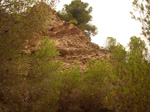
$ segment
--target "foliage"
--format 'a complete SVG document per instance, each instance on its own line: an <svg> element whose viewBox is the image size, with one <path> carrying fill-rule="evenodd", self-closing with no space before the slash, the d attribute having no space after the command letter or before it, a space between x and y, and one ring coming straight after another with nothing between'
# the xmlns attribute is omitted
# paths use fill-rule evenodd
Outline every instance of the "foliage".
<svg viewBox="0 0 150 112"><path fill-rule="evenodd" d="M76 24L84 30L89 38L92 36L95 36L97 33L97 29L95 25L90 24L91 19L92 21L92 16L89 14L92 12L92 8L91 6L90 8L88 3L85 3L80 0L76 0L72 1L69 5L65 4L63 9L62 11L58 11L58 15L61 19L67 21L67 22L74 21L78 21L73 24Z"/></svg>
<svg viewBox="0 0 150 112"><path fill-rule="evenodd" d="M111 55L109 60L98 60L100 61L91 60L87 66L86 71L81 71L79 66L75 65L71 70L63 70L59 67L61 66L60 61L56 61L56 58L59 54L54 44L54 42L45 37L38 31L44 31L45 22L50 16L49 9L50 9L48 5L44 3L38 3L34 1L27 1L26 4L20 4L26 2L22 1L18 1L8 0L0 6L1 9L0 14L2 15L0 18L0 65L0 111L3 112L106 112L106 111L110 112L114 111L121 112L149 112L150 105L150 64L147 60L147 50L145 42L138 37L131 37L131 41L128 45L129 49L128 51L112 37L108 37L106 41L106 49L111 51ZM77 19L70 13L68 17L64 14L68 18L72 17L74 19L68 20L72 23L79 24ZM81 2L80 0L76 0L71 3ZM37 4L32 7L27 7L32 4ZM23 11L24 7L28 10ZM82 3L86 6L89 4ZM18 4L22 5L17 8ZM73 9L66 9L71 11ZM88 24L85 25L87 29ZM68 8L70 5L66 5Z"/></svg>
<svg viewBox="0 0 150 112"><path fill-rule="evenodd" d="M149 84L150 78L149 73L150 75L150 65L146 58L143 58L147 52L145 44L140 38L136 37L131 37L131 40L129 44L129 51L127 52L123 46L115 41L115 44L110 44L113 45L111 49L111 56L109 61L102 60L98 61L93 60L88 63L86 71L83 72L83 77L81 73L82 72L78 72L79 69L74 71L74 72L69 73L69 71L64 74L72 74L74 78L71 78L71 81L70 80L70 76L67 78L63 79L64 83L67 83L66 85L71 85L69 86L64 86L60 89L61 91L63 87L65 91L61 94L66 97L61 97L61 104L65 104L64 105L60 107L65 107L67 112L75 110L75 111L82 112L89 111L87 112L99 111L103 112L107 111L112 112L112 111L125 112L140 112L147 111L149 110L150 92ZM69 83L67 82L73 82L75 81L77 83ZM72 89L65 89L69 87L74 89ZM114 41L116 39L110 38Z"/></svg>
<svg viewBox="0 0 150 112"><path fill-rule="evenodd" d="M132 18L141 22L142 24L142 33L150 42L150 0L134 0L133 3L134 8L134 12L131 12L132 16ZM137 15L136 11L137 12L139 13L137 17Z"/></svg>
<svg viewBox="0 0 150 112"><path fill-rule="evenodd" d="M78 67L70 71L66 70L62 72L60 76L61 78L61 84L59 101L59 112L68 112L72 111L79 112L87 112L85 111L91 112L95 111L106 112L106 111L111 112L115 111L120 112L145 112L145 111L149 112L150 90L149 81L150 83L150 63L144 58L147 54L147 50L144 42L140 38L133 36L135 37L131 37L131 40L129 44L129 51L126 51L124 47L120 44L113 38L111 37L110 45L108 45L111 50L111 55L110 60L106 61L107 60L101 60L97 61L92 59L87 66L86 70L82 73Z"/></svg>
<svg viewBox="0 0 150 112"><path fill-rule="evenodd" d="M107 37L104 47L106 50L110 51L116 46L117 42L115 38L111 37Z"/></svg>
<svg viewBox="0 0 150 112"><path fill-rule="evenodd" d="M70 20L69 23L76 24L78 24L77 20Z"/></svg>
<svg viewBox="0 0 150 112"><path fill-rule="evenodd" d="M72 70L65 70L59 73L60 82L60 86L59 88L60 94L58 102L59 102L58 104L59 110L57 111L62 112L80 112L81 110L80 105L79 94L80 90L79 88L81 84L82 76L81 78L82 74L82 73L78 65L73 65L75 66L70 69Z"/></svg>
<svg viewBox="0 0 150 112"><path fill-rule="evenodd" d="M19 13L24 12L27 8L36 4L38 4L42 2L43 2L50 5L52 8L55 8L57 3L59 3L59 0L25 0L27 1L21 0L16 0L18 1L14 0L0 0L0 7L1 11L12 13Z"/></svg>
<svg viewBox="0 0 150 112"><path fill-rule="evenodd" d="M44 27L44 22L50 15L49 11L48 13L49 7L45 3L41 3L41 4L42 5L38 4L32 8L28 8L27 12L16 14L15 12L9 13L6 11L3 12L1 17L0 18L0 24L3 24L1 25L0 26L0 32L1 30L0 37L0 45L1 53L0 51L1 59L2 61L6 59L7 61L10 57L12 59L13 57L19 54L20 54L20 52L26 45L26 40L31 40L29 39L33 38L33 34L37 36L36 37L37 42L41 37L40 34L34 34L35 32L39 31L43 31ZM44 9L41 7L45 7ZM33 42L33 44L37 44L35 43ZM42 15L44 16L41 16ZM7 57L9 58L6 58Z"/></svg>
<svg viewBox="0 0 150 112"><path fill-rule="evenodd" d="M111 103L112 109L113 107L116 111L127 112L129 111L136 112L148 111L149 105L150 96L149 93L150 93L148 84L149 86L150 75L149 77L150 72L149 65L148 61L144 58L146 53L147 53L147 49L146 49L144 41L143 41L139 38L135 37L131 37L131 40L129 44L129 50L126 56L121 55L119 54L123 54L125 53L123 49L117 52L112 50L112 56L116 52L119 56L115 55L116 56L115 58L111 58L111 63L113 59L116 63L114 65L114 70L113 78L114 76L113 87L114 88L113 91L109 94L111 94L109 99ZM116 61L116 59L118 60L120 55L121 56L123 56L125 60L125 61Z"/></svg>
<svg viewBox="0 0 150 112"><path fill-rule="evenodd" d="M111 90L111 86L109 82L110 82L112 73L113 73L111 68L109 64L104 60L97 61L93 60L91 60L87 66L87 69L83 77L83 83L81 89L81 97L80 95L82 109L85 111L92 112L103 112L107 111L110 112L107 107L107 100L108 94Z"/></svg>
<svg viewBox="0 0 150 112"><path fill-rule="evenodd" d="M105 106L104 106L106 102L105 101L107 96L106 95L111 91L111 87L108 82L112 78L110 78L112 73L112 69L110 69L110 67L107 63L107 62L103 60L99 61L91 60L93 61L90 61L87 67L87 70L83 74L77 65L70 70L65 70L60 73L60 95L58 103L59 105L59 112L73 112L71 111L78 112L84 112L88 111L89 112L98 111L103 112L108 111L107 107Z"/></svg>
<svg viewBox="0 0 150 112"><path fill-rule="evenodd" d="M111 57L109 58L115 62L115 63L126 62L127 54L127 53L124 47L119 43L113 48L112 47L111 53Z"/></svg>
<svg viewBox="0 0 150 112"><path fill-rule="evenodd" d="M43 3L38 3L38 1L28 0L29 1L17 0L19 1L13 0L8 0L1 3L1 7L0 15L1 13L0 22L0 60L1 58L0 65L0 111L5 112L34 112L32 111L41 112L41 111L48 112L54 112L57 108L56 104L58 100L58 95L56 79L57 79L57 71L61 63L55 62L55 58L58 54L58 52L54 46L54 43L45 38L41 35L39 31L43 31L45 24L46 19L51 16L49 12L50 7L46 4L42 2ZM28 7L34 4L37 4L32 7ZM40 42L40 45L37 44Z"/></svg>
<svg viewBox="0 0 150 112"><path fill-rule="evenodd" d="M30 102L34 102L32 104L32 106L38 108L33 110L35 110L41 112L41 111L48 112L52 112L56 110L57 108L56 106L58 98L57 85L57 80L58 74L57 76L57 71L60 66L60 63L55 60L55 59L58 54L58 50L57 52L55 45L54 47L54 42L51 42L47 37L41 44L39 47L36 52L31 54L31 58L29 58L30 64L28 68L29 69L28 72L26 79L31 86L32 88L30 89L31 93L29 93L31 99L29 99Z"/></svg>
<svg viewBox="0 0 150 112"><path fill-rule="evenodd" d="M55 58L58 53L52 42L50 42L47 38L46 40L42 42L38 50L31 54L25 54L21 56L16 58L16 60L12 60L5 63L1 69L1 81L0 85L1 85L0 89L1 97L2 98L1 102L3 105L1 109L4 111L18 112L35 111L39 112L43 111L48 112L56 110L55 105L58 97L56 93L57 83L56 85L57 73L57 69L59 68L60 64L54 61Z"/></svg>
<svg viewBox="0 0 150 112"><path fill-rule="evenodd" d="M130 38L131 40L129 44L128 43L130 54L135 54L140 55L141 58L146 58L148 51L146 47L146 45L144 41L137 37L134 36Z"/></svg>

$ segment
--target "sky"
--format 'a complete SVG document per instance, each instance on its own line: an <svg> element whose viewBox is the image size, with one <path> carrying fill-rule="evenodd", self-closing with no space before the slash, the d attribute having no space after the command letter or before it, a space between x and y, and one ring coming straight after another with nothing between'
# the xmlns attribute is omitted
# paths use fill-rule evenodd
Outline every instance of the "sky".
<svg viewBox="0 0 150 112"><path fill-rule="evenodd" d="M134 0L83 0L81 1L89 3L89 6L92 6L93 10L91 14L93 18L92 20L92 24L96 25L96 26L98 29L98 33L96 36L92 37L92 41L100 46L104 46L105 41L107 37L112 37L117 39L117 41L126 47L130 40L130 37L134 36L141 37L140 32L141 34L141 24L137 21L132 19L131 17L130 10L131 12L133 8L132 5L132 1ZM60 2L57 7L57 10L61 10L62 9L64 4L70 4L71 2L71 0L60 0Z"/></svg>

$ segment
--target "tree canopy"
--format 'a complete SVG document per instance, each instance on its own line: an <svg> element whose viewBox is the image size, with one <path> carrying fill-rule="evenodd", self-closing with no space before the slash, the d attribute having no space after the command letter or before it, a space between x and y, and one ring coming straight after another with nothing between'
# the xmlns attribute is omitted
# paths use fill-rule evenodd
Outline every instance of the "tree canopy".
<svg viewBox="0 0 150 112"><path fill-rule="evenodd" d="M92 20L91 11L92 13L92 8L91 6L90 8L88 3L85 3L80 0L73 0L69 5L65 4L63 9L61 10L63 11L59 11L58 14L58 15L61 19L66 21L72 23L76 24L84 30L89 38L92 36L96 35L97 33L97 29L95 25L93 25L90 23Z"/></svg>
<svg viewBox="0 0 150 112"><path fill-rule="evenodd" d="M141 58L145 58L147 56L148 50L147 50L145 42L143 40L142 41L140 37L136 37L134 36L129 39L131 40L128 45L130 53L133 54L137 54L141 56Z"/></svg>
<svg viewBox="0 0 150 112"><path fill-rule="evenodd" d="M134 0L133 3L134 12L131 12L132 16L133 19L137 20L142 23L142 33L149 41L150 43L150 0ZM138 11L138 15L137 13Z"/></svg>
<svg viewBox="0 0 150 112"><path fill-rule="evenodd" d="M111 51L117 44L117 40L115 38L111 37L107 37L104 47L105 49Z"/></svg>

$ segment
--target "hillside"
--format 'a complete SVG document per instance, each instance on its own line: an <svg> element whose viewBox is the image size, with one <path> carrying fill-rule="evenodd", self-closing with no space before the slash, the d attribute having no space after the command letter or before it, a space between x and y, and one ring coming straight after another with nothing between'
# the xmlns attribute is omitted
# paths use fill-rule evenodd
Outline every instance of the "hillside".
<svg viewBox="0 0 150 112"><path fill-rule="evenodd" d="M59 57L57 58L61 59L64 64L64 69L66 69L76 62L77 63L78 63L81 68L81 69L85 69L86 64L92 59L98 60L101 59L108 59L110 55L110 53L109 52L102 49L96 44L91 42L88 40L86 35L82 29L77 26L73 24L71 24L61 20L60 19L56 14L56 13L53 9L52 12L51 19L47 20L46 27L46 31L42 33L44 34L44 35L49 37L50 39L55 41L56 46L60 53Z"/></svg>
<svg viewBox="0 0 150 112"><path fill-rule="evenodd" d="M149 56L146 44L140 37L132 36L128 45L128 50L122 45L113 37L108 37L106 41L107 42L106 47L109 51L103 49L88 40L86 33L80 28L77 25L71 24L61 20L57 15L55 10L52 10L50 6L43 2L41 2L31 7L27 7L27 11L23 12L24 6L20 9L21 13L16 13L17 7L8 6L8 9L0 11L1 16L0 21L1 26L0 29L0 93L0 112L150 112L150 71L150 61L147 57ZM15 2L10 0L2 2L3 7L9 3L14 6L18 6L18 2L22 6L22 1ZM80 67L76 66L72 67L76 62ZM29 1L29 6L33 3ZM76 2L80 2L80 0L75 0ZM9 8L14 10L8 10ZM11 13L7 11L13 11Z"/></svg>

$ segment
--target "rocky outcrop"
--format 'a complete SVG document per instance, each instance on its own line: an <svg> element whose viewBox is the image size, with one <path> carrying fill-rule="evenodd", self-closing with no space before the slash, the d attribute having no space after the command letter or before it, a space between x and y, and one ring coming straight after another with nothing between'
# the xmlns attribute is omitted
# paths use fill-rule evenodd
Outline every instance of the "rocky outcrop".
<svg viewBox="0 0 150 112"><path fill-rule="evenodd" d="M43 40L44 40L43 36L48 36L50 39L55 41L55 44L60 53L60 56L59 54L58 59L61 59L64 64L64 69L67 69L71 67L74 63L78 63L82 70L84 70L88 62L93 59L97 60L104 59L108 59L110 55L110 52L106 51L105 51L98 46L98 45L93 43L89 41L86 35L82 29L77 26L73 24L71 24L61 20L57 15L55 10L52 9L45 3L42 2L34 6L30 9L30 13L27 16L25 21L33 20L29 22L34 26L35 30L31 30L32 33L28 35L22 46L20 53L23 54L30 53L34 53L37 49ZM18 28L21 27L26 26L26 21L24 26L21 22L15 21L14 25L19 25L17 26ZM40 18L41 14L42 15L47 19L41 20L46 21L41 24L39 24L38 18ZM42 25L42 27L36 29L39 25ZM5 33L6 33L10 30L8 29L7 28ZM42 32L41 30L42 28Z"/></svg>
<svg viewBox="0 0 150 112"><path fill-rule="evenodd" d="M64 64L64 69L67 69L71 67L74 63L78 63L82 70L84 70L86 66L86 65L90 60L95 59L95 60L106 59L106 60L109 58L110 54L109 52L102 49L96 44L89 41L86 35L82 29L77 26L76 25L67 23L59 19L59 17L57 16L55 11L52 11L51 19L47 20L46 23L47 23L45 32L43 32L44 35L49 37L50 39L55 41L55 44L58 49L60 53L59 57L57 58L61 59Z"/></svg>

